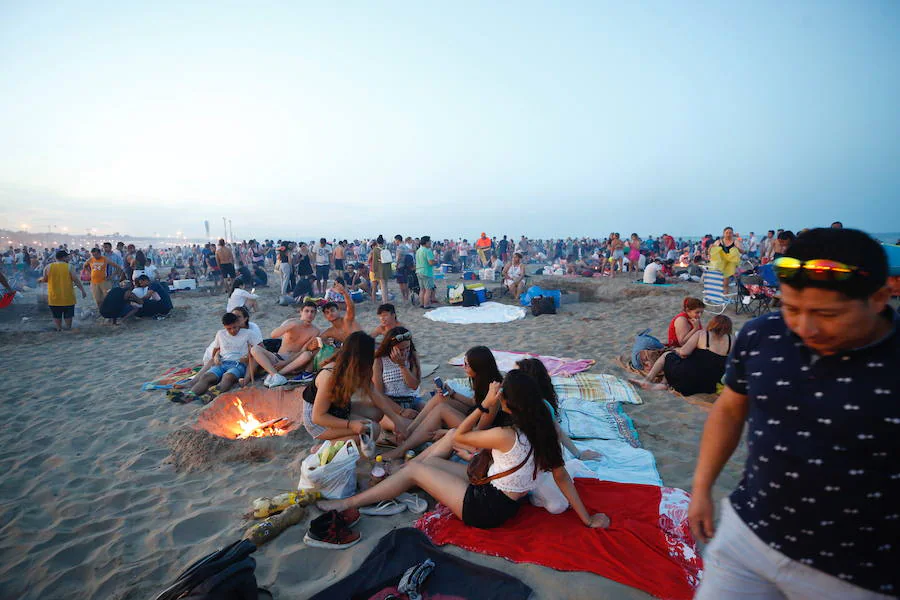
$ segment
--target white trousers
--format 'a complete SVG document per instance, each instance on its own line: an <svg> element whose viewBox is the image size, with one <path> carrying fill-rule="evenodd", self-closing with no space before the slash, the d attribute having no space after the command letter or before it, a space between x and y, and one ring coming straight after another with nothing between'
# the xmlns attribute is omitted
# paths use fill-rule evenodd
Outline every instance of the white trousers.
<svg viewBox="0 0 900 600"><path fill-rule="evenodd" d="M871 600L893 598L857 586L791 559L766 544L742 521L726 498L722 502L721 518L715 536L704 554L704 575L694 600L765 600L800 599L831 600Z"/></svg>

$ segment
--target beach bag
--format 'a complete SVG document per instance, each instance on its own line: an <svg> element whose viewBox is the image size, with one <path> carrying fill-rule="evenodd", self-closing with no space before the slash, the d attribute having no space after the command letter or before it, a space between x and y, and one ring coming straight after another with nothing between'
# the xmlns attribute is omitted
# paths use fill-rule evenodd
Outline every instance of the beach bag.
<svg viewBox="0 0 900 600"><path fill-rule="evenodd" d="M342 499L354 495L357 489L356 470L356 464L360 456L356 443L352 440L347 441L327 464L321 465L320 457L330 449L333 441L329 440L324 442L317 452L306 457L301 464L301 476L298 486L298 490L315 490L320 492L325 499Z"/></svg>
<svg viewBox="0 0 900 600"><path fill-rule="evenodd" d="M189 566L176 580L172 585L157 596L155 600L258 600L259 594L255 572L256 561L250 555L258 548L248 540L241 540L208 555Z"/></svg>
<svg viewBox="0 0 900 600"><path fill-rule="evenodd" d="M495 279L496 273L495 269L491 268L483 268L479 273L479 278L483 280L490 281L494 281Z"/></svg>
<svg viewBox="0 0 900 600"><path fill-rule="evenodd" d="M559 514L568 509L569 503L565 496L559 488L553 477L552 472L548 471L542 471L538 474L536 487L529 493L529 500L532 505L543 508L552 514Z"/></svg>
<svg viewBox="0 0 900 600"><path fill-rule="evenodd" d="M561 298L561 294L560 290L545 290L538 286L531 286L525 293L520 296L520 304L523 306L531 306L533 298L542 296L552 298L557 308L560 306Z"/></svg>
<svg viewBox="0 0 900 600"><path fill-rule="evenodd" d="M531 299L531 309L532 315L536 317L545 314L556 314L556 307L553 297L539 296Z"/></svg>
<svg viewBox="0 0 900 600"><path fill-rule="evenodd" d="M480 306L480 302L478 297L478 293L474 290L464 289L462 293L462 307L476 307Z"/></svg>
<svg viewBox="0 0 900 600"><path fill-rule="evenodd" d="M385 248L380 251L380 262L383 264L391 264L393 261L393 257L389 249Z"/></svg>
<svg viewBox="0 0 900 600"><path fill-rule="evenodd" d="M453 286L448 286L447 292L448 302L451 304L459 304L463 302L463 295L465 288L464 284L460 284Z"/></svg>
<svg viewBox="0 0 900 600"><path fill-rule="evenodd" d="M508 476L522 468L527 462L531 456L533 451L532 446L522 462L508 470L488 476L488 472L493 461L491 449L483 449L478 451L470 461L467 470L467 475L471 484L476 485L484 485L496 479Z"/></svg>

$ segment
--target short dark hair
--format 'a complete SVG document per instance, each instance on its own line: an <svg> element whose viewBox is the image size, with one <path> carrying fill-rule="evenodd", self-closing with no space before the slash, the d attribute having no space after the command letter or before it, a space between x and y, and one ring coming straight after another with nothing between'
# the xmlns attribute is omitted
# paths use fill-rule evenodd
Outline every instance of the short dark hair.
<svg viewBox="0 0 900 600"><path fill-rule="evenodd" d="M145 280L150 281L150 277L145 274L142 274L138 276L136 280L137 281Z"/></svg>
<svg viewBox="0 0 900 600"><path fill-rule="evenodd" d="M235 288L239 288L243 287L244 283L241 277L238 277L233 280L232 285Z"/></svg>
<svg viewBox="0 0 900 600"><path fill-rule="evenodd" d="M55 254L56 259L61 260L67 257L68 257L68 252L64 250L58 250Z"/></svg>
<svg viewBox="0 0 900 600"><path fill-rule="evenodd" d="M423 245L430 242L431 240L430 236L426 235L422 235L420 239L420 244Z"/></svg>
<svg viewBox="0 0 900 600"><path fill-rule="evenodd" d="M398 234L394 236L394 239L398 241L402 241L403 239L403 237L399 234Z"/></svg>
<svg viewBox="0 0 900 600"><path fill-rule="evenodd" d="M91 249L91 253L96 252L100 253L101 251L99 247L95 247Z"/></svg>
<svg viewBox="0 0 900 600"><path fill-rule="evenodd" d="M857 268L865 273L854 276L844 281L815 281L802 277L782 283L796 289L812 287L837 291L852 299L866 299L886 285L888 269L886 253L880 244L864 232L854 229L815 228L804 232L797 236L785 255L802 261L825 259L843 263Z"/></svg>
<svg viewBox="0 0 900 600"><path fill-rule="evenodd" d="M323 314L326 310L333 309L339 309L338 303L331 301L325 303L322 307Z"/></svg>
<svg viewBox="0 0 900 600"><path fill-rule="evenodd" d="M396 310L394 305L390 303L385 303L380 305L377 309L376 314L379 315L385 312L396 315Z"/></svg>
<svg viewBox="0 0 900 600"><path fill-rule="evenodd" d="M788 241L793 242L796 237L793 232L789 230L785 230L778 234L777 239L783 241Z"/></svg>
<svg viewBox="0 0 900 600"><path fill-rule="evenodd" d="M318 306L316 302L312 300L307 300L302 303L302 307L311 307L318 311Z"/></svg>
<svg viewBox="0 0 900 600"><path fill-rule="evenodd" d="M238 317L230 312L228 312L223 315L222 320L222 325L229 325L234 324L238 322Z"/></svg>
<svg viewBox="0 0 900 600"><path fill-rule="evenodd" d="M320 238L320 240L319 240L321 244L326 244L327 242L326 238L322 237L324 238Z"/></svg>

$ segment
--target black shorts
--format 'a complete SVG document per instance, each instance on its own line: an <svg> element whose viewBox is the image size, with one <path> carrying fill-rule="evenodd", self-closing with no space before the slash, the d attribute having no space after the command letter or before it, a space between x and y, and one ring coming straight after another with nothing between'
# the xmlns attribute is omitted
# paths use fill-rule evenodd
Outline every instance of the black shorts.
<svg viewBox="0 0 900 600"><path fill-rule="evenodd" d="M220 265L220 266L223 277L235 279L236 275L235 269L233 263L224 263Z"/></svg>
<svg viewBox="0 0 900 600"><path fill-rule="evenodd" d="M339 259L335 258L334 261L334 266L335 270L342 271L344 270L344 259Z"/></svg>
<svg viewBox="0 0 900 600"><path fill-rule="evenodd" d="M489 483L482 485L469 485L464 496L462 521L467 525L483 529L490 529L500 526L516 514L521 502L512 499L503 492Z"/></svg>
<svg viewBox="0 0 900 600"><path fill-rule="evenodd" d="M72 319L74 316L74 304L69 306L49 306L51 312L54 319Z"/></svg>
<svg viewBox="0 0 900 600"><path fill-rule="evenodd" d="M329 275L330 271L330 265L316 265L316 280L328 280Z"/></svg>

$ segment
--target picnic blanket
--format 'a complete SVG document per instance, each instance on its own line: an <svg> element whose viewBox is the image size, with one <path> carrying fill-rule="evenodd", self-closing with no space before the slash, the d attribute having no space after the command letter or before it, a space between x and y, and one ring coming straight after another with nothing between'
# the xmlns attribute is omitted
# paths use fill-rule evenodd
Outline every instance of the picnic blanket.
<svg viewBox="0 0 900 600"><path fill-rule="evenodd" d="M486 302L477 307L470 307L452 306L438 308L425 313L425 317L433 321L457 324L478 324L511 322L525 318L526 313L524 309L495 302Z"/></svg>
<svg viewBox="0 0 900 600"><path fill-rule="evenodd" d="M545 366L551 376L570 376L590 369L596 361L589 359L577 359L546 356L524 352L514 352L491 349L500 371L507 372L516 368L516 362L525 358L538 358ZM449 364L456 366L462 366L464 362L465 352L450 359Z"/></svg>
<svg viewBox="0 0 900 600"><path fill-rule="evenodd" d="M579 478L574 483L589 513L603 512L610 516L611 526L606 530L586 528L571 509L555 516L542 508L523 504L516 516L499 528L484 530L466 526L443 505L420 518L414 525L438 545L451 544L476 552L506 558L514 562L538 564L562 571L587 571L645 591L659 598L681 600L691 599L702 575L702 562L690 532L687 517L689 496L681 490L648 485L627 484Z"/></svg>
<svg viewBox="0 0 900 600"><path fill-rule="evenodd" d="M182 368L174 367L167 370L158 379L144 383L141 387L141 391L158 390L167 390L172 389L175 384L186 384L202 369L202 365Z"/></svg>
<svg viewBox="0 0 900 600"><path fill-rule="evenodd" d="M594 402L618 402L632 404L642 404L642 400L632 385L612 375L602 374L577 373L571 376L552 376L551 378L554 389L561 403L567 400Z"/></svg>
<svg viewBox="0 0 900 600"><path fill-rule="evenodd" d="M418 530L411 528L401 528L390 532L381 539L375 548L355 572L315 595L311 600L329 600L337 598L356 600L382 600L394 593L405 599L407 594L398 595L397 586L402 575L408 568L429 558L436 564L422 589L423 600L479 600L483 598L527 599L533 591L527 585L505 573L478 565L441 551Z"/></svg>

